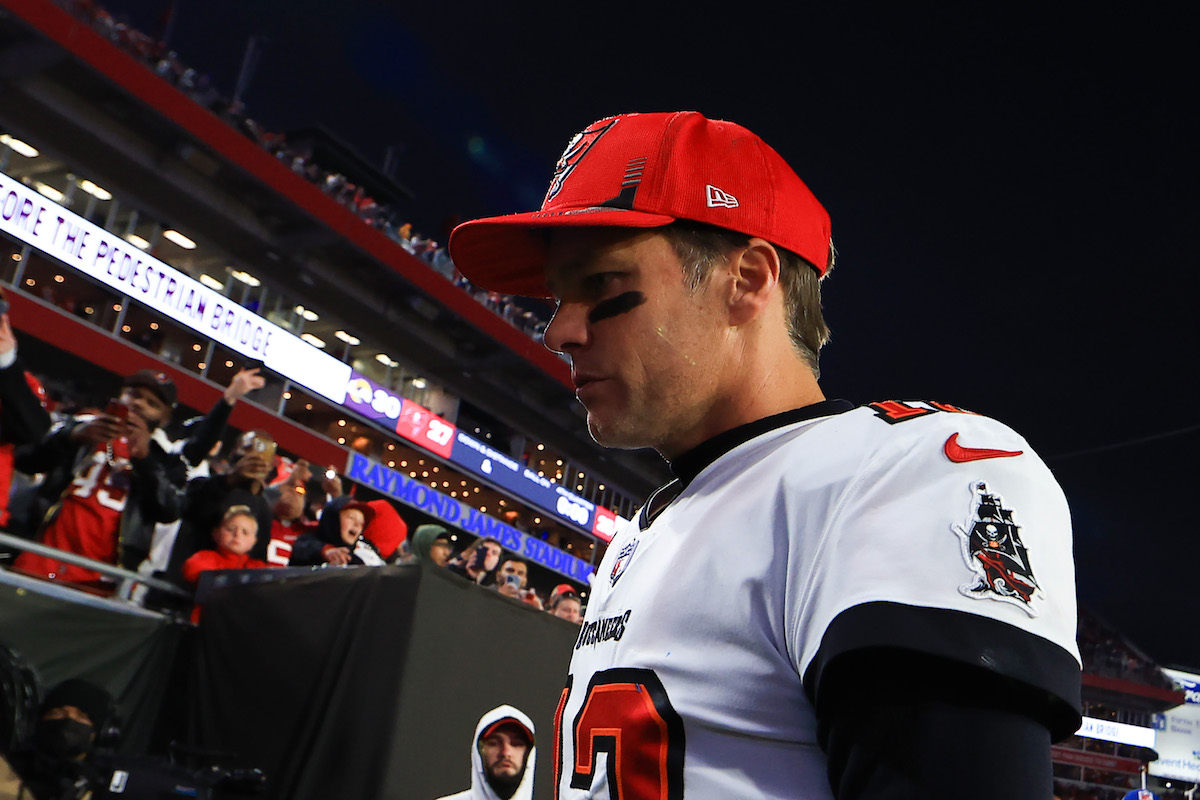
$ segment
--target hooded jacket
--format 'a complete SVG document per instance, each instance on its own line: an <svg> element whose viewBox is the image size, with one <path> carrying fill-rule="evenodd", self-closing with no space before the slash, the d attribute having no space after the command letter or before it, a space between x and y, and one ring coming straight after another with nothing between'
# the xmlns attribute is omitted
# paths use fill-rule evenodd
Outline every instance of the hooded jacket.
<svg viewBox="0 0 1200 800"><path fill-rule="evenodd" d="M501 800L497 794L487 782L480 750L480 740L485 730L502 721L511 720L525 727L534 736L536 732L531 718L511 705L501 705L485 713L480 719L476 727L471 747L472 768L470 789L440 798L437 800ZM527 752L524 772L520 784L510 800L532 800L536 757L536 741L532 741Z"/></svg>
<svg viewBox="0 0 1200 800"><path fill-rule="evenodd" d="M368 528L372 522L375 512L368 504L360 503L350 496L341 496L330 501L325 507L316 528L301 533L294 543L289 563L292 566L322 566L325 562L323 551L326 546L349 548L352 554L349 564L360 565L367 563L359 556L357 546L348 545L341 537L340 514L345 507L352 504L362 509ZM376 552L378 559L373 561L373 565L378 565L383 559L374 543L364 534L359 539L365 539Z"/></svg>

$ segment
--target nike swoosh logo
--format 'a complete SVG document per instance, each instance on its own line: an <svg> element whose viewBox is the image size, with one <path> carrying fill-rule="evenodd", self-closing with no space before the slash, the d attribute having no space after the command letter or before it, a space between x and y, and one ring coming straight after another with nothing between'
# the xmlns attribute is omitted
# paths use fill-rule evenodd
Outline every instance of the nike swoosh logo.
<svg viewBox="0 0 1200 800"><path fill-rule="evenodd" d="M960 446L957 442L959 434L954 432L946 441L944 445L944 453L952 462L962 463L993 458L1013 457L1022 455L1024 451L1012 451L982 448L968 448Z"/></svg>

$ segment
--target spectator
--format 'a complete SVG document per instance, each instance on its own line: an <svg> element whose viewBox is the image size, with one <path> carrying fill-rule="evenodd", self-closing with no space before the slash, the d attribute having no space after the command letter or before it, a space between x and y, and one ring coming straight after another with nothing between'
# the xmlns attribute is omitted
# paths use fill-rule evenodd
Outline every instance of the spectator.
<svg viewBox="0 0 1200 800"><path fill-rule="evenodd" d="M248 505L257 522L256 542L248 555L258 560L265 560L269 543L272 518L271 506L264 495L265 482L271 468L276 446L270 433L251 429L238 437L228 457L233 469L227 474L192 480L187 486L184 515L169 561L166 577L184 586L182 566L198 550L211 548L211 533L220 523L226 509L234 505Z"/></svg>
<svg viewBox="0 0 1200 800"><path fill-rule="evenodd" d="M386 563L396 563L400 556L399 548L407 538L408 526L393 504L384 498L367 502L371 516L364 529L362 534L372 545Z"/></svg>
<svg viewBox="0 0 1200 800"><path fill-rule="evenodd" d="M582 604L580 596L572 591L565 591L552 596L548 605L548 610L552 615L576 624L582 624Z"/></svg>
<svg viewBox="0 0 1200 800"><path fill-rule="evenodd" d="M318 522L326 506L333 500L343 496L343 487L341 479L334 468L330 467L325 471L320 480L310 479L306 484L306 498L305 519L312 522Z"/></svg>
<svg viewBox="0 0 1200 800"><path fill-rule="evenodd" d="M529 588L528 581L528 565L525 560L515 556L511 556L503 560L497 572L496 587L499 592L509 597L523 601L541 610L543 606L541 600L533 589Z"/></svg>
<svg viewBox="0 0 1200 800"><path fill-rule="evenodd" d="M50 800L85 798L107 786L108 771L96 766L94 757L99 747L115 745L116 706L110 692L86 680L70 679L60 684L50 691L40 707L40 716L34 734L33 750L11 754L9 761L23 782L16 796Z"/></svg>
<svg viewBox="0 0 1200 800"><path fill-rule="evenodd" d="M496 539L489 536L478 540L472 549L465 550L447 563L447 568L451 571L468 578L474 582L480 584L488 583L498 565L502 550L501 543Z"/></svg>
<svg viewBox="0 0 1200 800"><path fill-rule="evenodd" d="M528 586L528 566L526 561L513 555L503 559L497 571L497 587L504 593L514 597Z"/></svg>
<svg viewBox="0 0 1200 800"><path fill-rule="evenodd" d="M249 392L262 387L266 380L259 375L260 369L242 369L236 373L221 397L205 416L192 418L181 425L183 435L173 439L169 435L166 427L157 429L152 437L169 453L176 454L182 461L182 473L172 470L173 478L181 474L186 481L210 476L208 461L218 446L225 431L230 414L236 402ZM139 574L149 575L166 570L178 531L183 522L177 520L167 523L159 523L154 527L149 555L138 567Z"/></svg>
<svg viewBox="0 0 1200 800"><path fill-rule="evenodd" d="M53 428L39 444L20 448L15 459L16 468L27 473L47 473L38 495L51 508L38 535L42 544L134 570L148 553L153 523L174 521L180 514L180 497L168 473L171 458L151 438L152 431L168 421L176 400L176 386L165 373L144 369L126 378L121 396L110 403L105 413L75 417ZM63 563L59 560L24 552L14 563L14 569L53 580L68 582L106 595L112 592L115 584L97 571Z"/></svg>
<svg viewBox="0 0 1200 800"><path fill-rule="evenodd" d="M444 526L433 524L426 524L418 527L413 535L411 543L411 550L415 559L423 563L431 563L440 567L445 567L449 561L452 553L453 545L449 531Z"/></svg>
<svg viewBox="0 0 1200 800"><path fill-rule="evenodd" d="M248 505L236 504L226 508L220 523L212 532L215 550L209 549L200 550L187 559L182 568L183 579L194 587L202 571L220 569L245 569L266 568L270 566L267 562L250 557L250 552L257 543L258 523L256 516Z"/></svg>
<svg viewBox="0 0 1200 800"><path fill-rule="evenodd" d="M224 433L232 410L236 403L250 392L262 388L265 384L265 378L261 376L259 368L248 368L237 371L220 398L205 416L192 419L183 424L187 436L180 441L175 443L177 450L188 465L194 467L199 465L211 455L211 451L218 445Z"/></svg>
<svg viewBox="0 0 1200 800"><path fill-rule="evenodd" d="M268 546L267 562L274 566L289 566L294 546L300 536L315 529L318 523L306 521L303 517L306 495L304 483L294 485L286 484L282 486L277 499L272 507L273 515L271 531L271 539Z"/></svg>
<svg viewBox="0 0 1200 800"><path fill-rule="evenodd" d="M28 444L40 441L50 428L50 417L45 407L45 391L35 377L24 369L18 358L17 342L7 310L8 302L0 289L0 529L10 530L9 499L13 481L15 445Z"/></svg>
<svg viewBox="0 0 1200 800"><path fill-rule="evenodd" d="M533 722L526 714L509 705L501 705L483 715L478 722L471 745L471 788L455 794L444 796L438 800L531 800L533 796L536 751Z"/></svg>
<svg viewBox="0 0 1200 800"><path fill-rule="evenodd" d="M290 563L295 566L330 564L340 566L354 564L378 565L384 563L384 559L374 545L362 535L368 523L373 519L375 512L369 505L356 501L350 497L339 497L330 502L323 512L315 530L307 532L299 537L294 546Z"/></svg>

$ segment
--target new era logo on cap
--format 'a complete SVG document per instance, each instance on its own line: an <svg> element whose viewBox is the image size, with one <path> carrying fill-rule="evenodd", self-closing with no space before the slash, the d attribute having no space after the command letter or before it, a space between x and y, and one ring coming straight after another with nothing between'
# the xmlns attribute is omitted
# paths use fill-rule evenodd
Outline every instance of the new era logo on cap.
<svg viewBox="0 0 1200 800"><path fill-rule="evenodd" d="M706 185L706 205L711 208L714 207L735 208L739 206L737 198L730 194L712 185Z"/></svg>

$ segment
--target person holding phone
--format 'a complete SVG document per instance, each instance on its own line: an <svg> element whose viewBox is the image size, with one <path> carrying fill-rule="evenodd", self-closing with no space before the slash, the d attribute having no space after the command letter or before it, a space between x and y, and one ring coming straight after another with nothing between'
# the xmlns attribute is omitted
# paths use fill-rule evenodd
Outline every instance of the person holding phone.
<svg viewBox="0 0 1200 800"><path fill-rule="evenodd" d="M271 503L265 492L267 479L274 468L276 443L272 433L261 430L244 431L234 442L226 455L232 467L229 473L194 479L188 482L185 492L182 521L169 557L165 577L186 587L182 571L184 563L199 550L213 548L210 532L219 525L223 511L232 505L247 505L257 522L256 541L248 553L251 558L266 562L273 516Z"/></svg>
<svg viewBox="0 0 1200 800"><path fill-rule="evenodd" d="M496 588L501 594L522 601L542 610L543 605L535 590L528 586L528 562L516 556L509 556L502 561L497 571Z"/></svg>
<svg viewBox="0 0 1200 800"><path fill-rule="evenodd" d="M172 459L151 437L153 431L168 421L176 404L177 389L166 373L145 368L125 378L121 392L101 413L81 415L54 426L37 445L19 450L14 465L22 472L47 474L38 494L49 511L42 521L36 536L43 544L134 570L148 552L153 524L180 518L180 498L168 472ZM14 561L14 569L51 580L65 582L95 593L111 594L117 583L97 572L31 553L24 553Z"/></svg>
<svg viewBox="0 0 1200 800"><path fill-rule="evenodd" d="M502 553L502 547L499 541L492 537L484 537L452 559L446 565L449 570L480 584L487 583L496 569Z"/></svg>

